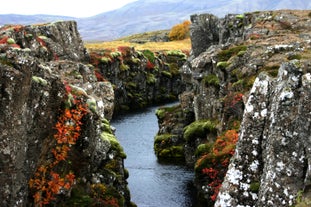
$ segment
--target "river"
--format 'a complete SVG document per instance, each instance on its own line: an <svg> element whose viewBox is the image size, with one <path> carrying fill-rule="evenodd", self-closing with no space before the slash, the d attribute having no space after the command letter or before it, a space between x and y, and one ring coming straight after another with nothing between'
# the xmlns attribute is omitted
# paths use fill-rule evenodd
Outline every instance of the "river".
<svg viewBox="0 0 311 207"><path fill-rule="evenodd" d="M160 163L154 153L153 146L154 137L158 130L157 119L155 115L155 110L159 107L151 107L140 111L133 112L125 115L120 115L116 117L111 121L111 125L116 128L116 135L118 139L123 147L127 157L125 161L125 166L129 171L130 175L128 179L129 187L131 194L131 199L139 207L192 207L194 202L193 198L194 191L192 183L194 175L193 170L187 168L183 165Z"/></svg>

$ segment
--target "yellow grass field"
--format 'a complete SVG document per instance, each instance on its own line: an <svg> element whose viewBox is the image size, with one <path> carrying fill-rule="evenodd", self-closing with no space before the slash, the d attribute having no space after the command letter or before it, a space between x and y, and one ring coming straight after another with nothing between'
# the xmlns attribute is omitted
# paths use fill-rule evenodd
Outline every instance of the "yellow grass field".
<svg viewBox="0 0 311 207"><path fill-rule="evenodd" d="M191 47L191 42L189 38L187 39L178 41L162 42L148 42L143 44L133 43L126 41L121 40L119 41L103 42L89 43L85 43L85 47L90 50L94 50L107 49L113 50L119 47L120 46L127 46L134 47L136 51L142 50L146 50L146 49L150 50L154 52L159 51L166 51L175 50L190 51Z"/></svg>

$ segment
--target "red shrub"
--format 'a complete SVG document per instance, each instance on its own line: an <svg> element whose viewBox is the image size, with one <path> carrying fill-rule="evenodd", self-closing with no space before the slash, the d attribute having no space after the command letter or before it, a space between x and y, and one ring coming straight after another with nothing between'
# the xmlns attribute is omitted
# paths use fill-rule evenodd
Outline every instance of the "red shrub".
<svg viewBox="0 0 311 207"><path fill-rule="evenodd" d="M1 39L0 40L0 44L7 44L7 40L10 38L6 36Z"/></svg>
<svg viewBox="0 0 311 207"><path fill-rule="evenodd" d="M155 67L153 63L152 63L148 60L147 59L146 69L151 70L155 68L153 67Z"/></svg>

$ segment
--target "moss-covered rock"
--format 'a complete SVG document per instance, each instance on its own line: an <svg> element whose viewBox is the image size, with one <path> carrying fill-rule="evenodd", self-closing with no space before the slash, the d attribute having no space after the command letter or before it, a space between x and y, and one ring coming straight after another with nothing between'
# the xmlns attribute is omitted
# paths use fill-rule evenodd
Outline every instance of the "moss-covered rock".
<svg viewBox="0 0 311 207"><path fill-rule="evenodd" d="M214 86L218 87L220 83L220 81L218 77L214 74L210 74L206 76L203 78L203 80L206 86Z"/></svg>
<svg viewBox="0 0 311 207"><path fill-rule="evenodd" d="M206 137L207 133L216 133L216 123L212 121L208 120L200 120L192 123L184 128L184 135L183 133L184 139L188 142L189 142L197 138L202 138Z"/></svg>
<svg viewBox="0 0 311 207"><path fill-rule="evenodd" d="M224 62L229 60L232 56L236 55L240 52L242 51L246 51L247 50L247 46L243 45L239 45L241 46L235 46L225 50L220 51L217 55L217 57L219 62Z"/></svg>

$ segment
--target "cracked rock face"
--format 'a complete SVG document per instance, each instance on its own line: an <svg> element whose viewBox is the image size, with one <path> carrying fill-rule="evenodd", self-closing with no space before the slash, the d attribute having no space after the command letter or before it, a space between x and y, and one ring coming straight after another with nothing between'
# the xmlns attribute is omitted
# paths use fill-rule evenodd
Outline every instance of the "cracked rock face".
<svg viewBox="0 0 311 207"><path fill-rule="evenodd" d="M12 25L0 28L0 169L0 180L1 184L0 193L1 206L28 206L33 205L33 201L28 184L37 168L52 158L51 150L53 143L53 136L56 131L55 125L66 101L66 85L70 86L72 95L80 97L88 106L88 114L83 119L83 126L81 132L81 136L70 152L70 171L74 172L77 179L81 181L79 185L86 189L96 174L102 179L95 183L103 183L115 187L125 198L125 203L129 203L129 197L123 164L123 157L115 155L116 151L108 139L101 139L101 133L106 130L112 133L107 124L102 123L112 118L114 103L114 92L110 82L98 82L91 67L87 64L88 56L76 27L76 22L68 22L58 22L49 24L28 26ZM116 170L113 175L106 175L103 164L114 160L116 164ZM118 175L117 185L115 180Z"/></svg>
<svg viewBox="0 0 311 207"><path fill-rule="evenodd" d="M256 80L250 93L247 103L246 103L240 135L235 154L230 165L215 206L292 206L296 201L297 193L302 190L308 188L310 184L310 155L311 129L310 125L311 117L311 90L310 73L303 74L298 61L292 61L282 65L276 78L272 78L262 73Z"/></svg>

